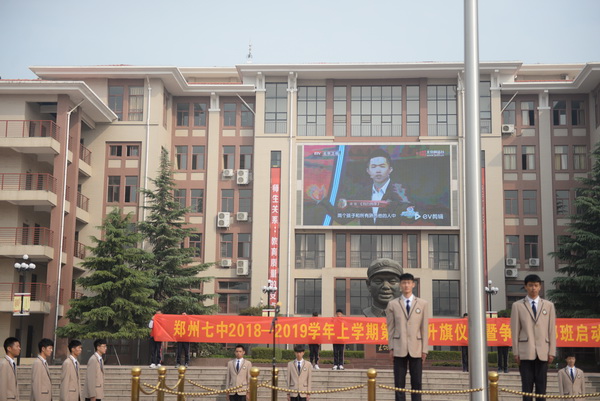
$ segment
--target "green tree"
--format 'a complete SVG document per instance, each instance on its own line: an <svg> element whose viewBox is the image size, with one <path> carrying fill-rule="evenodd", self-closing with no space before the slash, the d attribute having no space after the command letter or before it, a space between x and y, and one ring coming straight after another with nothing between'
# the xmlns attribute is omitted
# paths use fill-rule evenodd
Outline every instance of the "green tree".
<svg viewBox="0 0 600 401"><path fill-rule="evenodd" d="M575 202L577 213L571 216L571 220L568 227L569 236L560 237L557 251L549 254L564 265L557 270L561 275L554 278L553 283L557 288L549 291L549 299L555 303L558 315L562 317L583 318L600 318L600 304L597 300L600 296L600 146L597 146L593 152L594 165L589 177L579 179L582 186L577 189L577 196Z"/></svg>
<svg viewBox="0 0 600 401"><path fill-rule="evenodd" d="M210 279L196 276L200 271L204 271L211 264L200 264L192 265L191 249L181 247L185 240L194 230L184 227L186 214L189 210L181 206L179 202L174 198L175 185L172 170L167 151L162 147L158 173L156 179L150 179L155 188L154 190L144 189L139 190L148 198L148 205L144 207L149 211L147 219L139 224L141 231L152 247L153 258L151 262L154 279L154 299L160 303L160 310L164 313L177 314L185 312L189 314L208 314L214 311L216 307L205 307L203 302L210 297L199 292L201 283Z"/></svg>
<svg viewBox="0 0 600 401"><path fill-rule="evenodd" d="M102 239L91 237L96 247L90 248L92 256L87 257L82 265L92 273L78 279L77 283L94 295L71 300L69 309L66 315L70 320L68 324L56 330L59 337L131 339L144 338L149 335L148 322L159 304L152 297L152 290L148 284L151 280L151 275L144 267L151 255L136 246L141 240L140 234L131 231L131 215L121 216L121 210L115 209L105 219L99 228L103 235Z"/></svg>

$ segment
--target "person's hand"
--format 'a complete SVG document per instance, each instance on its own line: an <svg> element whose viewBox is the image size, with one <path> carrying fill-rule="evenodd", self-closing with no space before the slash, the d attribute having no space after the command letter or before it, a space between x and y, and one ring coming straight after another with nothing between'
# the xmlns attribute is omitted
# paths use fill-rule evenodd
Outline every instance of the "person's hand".
<svg viewBox="0 0 600 401"><path fill-rule="evenodd" d="M425 361L427 357L427 353L422 353L422 361Z"/></svg>
<svg viewBox="0 0 600 401"><path fill-rule="evenodd" d="M287 395L287 400L289 401L291 397L289 392Z"/></svg>
<svg viewBox="0 0 600 401"><path fill-rule="evenodd" d="M552 364L552 363L555 358L554 356L550 355L548 357L548 364Z"/></svg>
<svg viewBox="0 0 600 401"><path fill-rule="evenodd" d="M392 360L393 360L394 356L392 348L391 350L390 348L389 353Z"/></svg>
<svg viewBox="0 0 600 401"><path fill-rule="evenodd" d="M395 184L392 184L392 189L395 194L397 194L401 201L405 203L410 203L410 202L406 194L406 188L403 187L402 184L397 183L393 183Z"/></svg>
<svg viewBox="0 0 600 401"><path fill-rule="evenodd" d="M520 357L517 355L514 356L515 361L519 366L520 364Z"/></svg>

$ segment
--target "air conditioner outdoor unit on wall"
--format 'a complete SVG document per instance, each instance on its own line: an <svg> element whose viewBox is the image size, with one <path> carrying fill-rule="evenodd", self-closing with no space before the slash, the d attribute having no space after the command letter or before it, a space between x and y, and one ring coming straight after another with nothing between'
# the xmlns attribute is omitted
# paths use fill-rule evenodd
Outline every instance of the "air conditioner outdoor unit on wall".
<svg viewBox="0 0 600 401"><path fill-rule="evenodd" d="M528 264L532 267L538 267L540 265L540 261L539 258L530 258Z"/></svg>
<svg viewBox="0 0 600 401"><path fill-rule="evenodd" d="M505 277L508 278L516 278L518 275L518 270L515 268L506 268L505 271Z"/></svg>
<svg viewBox="0 0 600 401"><path fill-rule="evenodd" d="M249 219L248 212L238 212L236 215L236 220L239 221L249 221L247 220Z"/></svg>
<svg viewBox="0 0 600 401"><path fill-rule="evenodd" d="M224 169L222 173L222 177L225 178L230 178L234 176L234 169Z"/></svg>
<svg viewBox="0 0 600 401"><path fill-rule="evenodd" d="M501 129L502 134L513 134L515 131L514 125L512 124L502 124Z"/></svg>
<svg viewBox="0 0 600 401"><path fill-rule="evenodd" d="M249 261L247 260L238 260L237 263L236 267L236 271L237 275L248 275L249 273Z"/></svg>
<svg viewBox="0 0 600 401"><path fill-rule="evenodd" d="M517 264L517 259L515 258L506 258L505 263L506 266L509 267L515 267Z"/></svg>
<svg viewBox="0 0 600 401"><path fill-rule="evenodd" d="M228 212L219 212L217 218L217 227L225 227L225 228L230 226L230 213Z"/></svg>
<svg viewBox="0 0 600 401"><path fill-rule="evenodd" d="M230 259L221 259L220 264L221 267L231 267L232 265L232 260Z"/></svg>
<svg viewBox="0 0 600 401"><path fill-rule="evenodd" d="M241 169L237 171L237 184L244 185L249 183L249 170L245 169Z"/></svg>

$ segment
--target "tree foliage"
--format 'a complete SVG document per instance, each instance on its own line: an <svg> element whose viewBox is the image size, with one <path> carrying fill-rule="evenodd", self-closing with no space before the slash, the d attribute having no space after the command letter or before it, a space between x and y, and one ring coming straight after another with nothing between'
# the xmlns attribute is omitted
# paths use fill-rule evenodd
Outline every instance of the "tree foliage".
<svg viewBox="0 0 600 401"><path fill-rule="evenodd" d="M92 236L95 247L91 247L92 256L87 257L82 264L92 273L78 279L77 283L91 294L70 301L70 308L66 315L71 321L65 326L57 329L57 334L62 337L82 338L134 339L147 337L150 333L147 324L159 304L152 297L153 291L150 284L153 276L144 268L152 256L136 246L141 239L140 234L131 231L131 215L121 216L121 210L115 209L105 219L100 229L103 236L102 240Z"/></svg>
<svg viewBox="0 0 600 401"><path fill-rule="evenodd" d="M211 313L215 308L203 306L203 301L209 297L199 292L201 283L209 279L196 276L199 272L205 270L210 264L192 264L191 249L181 247L187 237L194 233L192 229L184 227L186 214L189 210L182 207L174 197L175 185L173 174L167 151L162 147L158 173L156 179L150 179L155 188L154 190L144 189L139 190L148 198L148 205L144 207L149 212L145 221L139 224L140 230L151 245L153 257L151 263L154 280L154 299L160 303L160 310L164 313L177 314L185 312L189 314L204 314Z"/></svg>
<svg viewBox="0 0 600 401"><path fill-rule="evenodd" d="M556 305L558 314L562 317L585 318L600 318L600 304L598 300L600 296L600 145L593 152L594 165L589 177L580 179L582 187L577 189L577 194L575 202L577 213L571 216L571 220L568 227L569 236L560 237L557 251L550 254L562 264L558 271L561 275L556 277L553 281L557 289L549 291L549 297Z"/></svg>

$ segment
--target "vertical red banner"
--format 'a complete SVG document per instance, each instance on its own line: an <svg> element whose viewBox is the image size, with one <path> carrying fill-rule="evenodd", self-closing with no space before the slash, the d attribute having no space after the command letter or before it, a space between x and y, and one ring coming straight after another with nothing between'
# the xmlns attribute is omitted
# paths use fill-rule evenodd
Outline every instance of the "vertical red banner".
<svg viewBox="0 0 600 401"><path fill-rule="evenodd" d="M280 203L280 196L281 168L277 167L272 167L270 181L270 211L269 234L269 261L268 278L269 282L278 287L279 269L279 259ZM269 293L269 299L268 304L273 307L277 304L278 296L278 290L273 292Z"/></svg>

